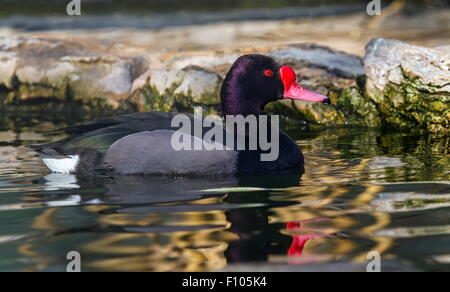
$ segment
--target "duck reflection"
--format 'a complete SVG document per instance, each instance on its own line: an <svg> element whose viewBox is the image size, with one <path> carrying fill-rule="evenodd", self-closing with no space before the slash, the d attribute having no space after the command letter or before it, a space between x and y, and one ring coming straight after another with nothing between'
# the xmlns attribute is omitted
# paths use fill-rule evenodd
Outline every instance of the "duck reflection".
<svg viewBox="0 0 450 292"><path fill-rule="evenodd" d="M231 224L230 231L237 235L239 239L231 242L225 253L228 263L251 262L268 262L269 256L280 255L286 255L298 259L302 254L306 243L311 239L324 236L318 234L296 235L291 236L282 234L280 231L284 229L292 232L297 233L302 229L302 221L289 222L285 224L281 223L270 224L271 209L275 208L286 207L290 205L300 204L300 202L284 201L271 201L272 192L256 192L250 194L242 193L227 197L224 201L230 203L259 202L261 207L249 209L233 209L226 212L227 219ZM295 187L299 186L302 177L297 173L286 173L272 177L258 177L248 178L240 181L241 183L251 185L257 185L272 189Z"/></svg>
<svg viewBox="0 0 450 292"><path fill-rule="evenodd" d="M270 223L271 209L301 204L297 201L288 201L272 200L271 197L282 189L300 186L302 173L294 172L283 172L275 175L245 177L205 178L130 176L106 177L62 177L58 175L50 175L46 177L48 189L54 189L58 187L82 190L80 205L100 205L109 207L93 210L101 210L100 222L114 227L115 232L120 228L122 233L147 235L166 234L171 241L183 241L183 244L172 242L174 246L182 246L186 249L202 249L210 247L222 253L211 258L222 258L227 263L250 262L266 262L271 255L300 256L307 241L316 235L291 235L281 234L282 230L298 231L301 227L301 222L278 223ZM97 245L90 243L88 248L108 250L103 244ZM205 230L211 230L207 236L208 240L197 237L200 233L204 234ZM211 236L217 232L230 234L233 236ZM225 248L220 249L214 248L214 241ZM209 257L203 253L203 261L210 261ZM151 265L159 265L153 257ZM108 244L121 244L112 240ZM154 270L149 265L143 269ZM201 268L190 268L188 270L201 270ZM186 266L176 269L187 270ZM142 220L141 216L146 216L147 220ZM201 266L210 266L203 262ZM222 268L224 264L214 267ZM183 236L174 235L178 233ZM179 215L174 219L175 214Z"/></svg>

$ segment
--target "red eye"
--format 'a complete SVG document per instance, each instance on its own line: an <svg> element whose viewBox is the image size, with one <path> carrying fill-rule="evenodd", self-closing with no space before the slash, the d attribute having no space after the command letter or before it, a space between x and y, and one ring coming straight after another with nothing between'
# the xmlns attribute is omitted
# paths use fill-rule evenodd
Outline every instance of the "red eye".
<svg viewBox="0 0 450 292"><path fill-rule="evenodd" d="M273 71L271 70L265 70L264 73L265 76L268 77L272 77L273 75Z"/></svg>

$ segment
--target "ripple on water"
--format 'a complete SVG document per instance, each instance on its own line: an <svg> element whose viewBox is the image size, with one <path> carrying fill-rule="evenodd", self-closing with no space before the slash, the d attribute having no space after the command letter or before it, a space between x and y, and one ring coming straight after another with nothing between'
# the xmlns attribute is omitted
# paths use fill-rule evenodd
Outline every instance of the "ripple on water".
<svg viewBox="0 0 450 292"><path fill-rule="evenodd" d="M384 270L426 270L447 269L450 262L450 196L449 157L445 142L437 141L420 136L353 129L339 129L307 133L303 136L296 136L305 152L307 167L305 174L287 172L269 176L238 178L214 178L112 177L92 177L50 174L32 152L17 146L58 138L39 134L34 138L6 135L10 145L0 148L0 270L65 270L65 254L75 249L82 254L84 270L171 271L242 270L364 270L368 251L381 252Z"/></svg>

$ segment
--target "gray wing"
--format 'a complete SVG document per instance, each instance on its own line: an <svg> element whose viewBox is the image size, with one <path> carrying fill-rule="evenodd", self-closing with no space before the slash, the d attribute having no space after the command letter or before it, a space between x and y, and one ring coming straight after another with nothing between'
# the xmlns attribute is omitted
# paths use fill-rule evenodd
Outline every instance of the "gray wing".
<svg viewBox="0 0 450 292"><path fill-rule="evenodd" d="M163 129L174 130L171 126L171 122L176 113L146 112L120 116L90 122L73 127L62 129L67 133L73 135L65 139L51 143L42 145L30 145L29 147L40 153L45 153L51 155L69 155L80 152L82 150L87 150L104 154L112 144L121 138L142 131L151 131Z"/></svg>
<svg viewBox="0 0 450 292"><path fill-rule="evenodd" d="M172 137L175 131L169 130L158 130L141 132L124 137L115 142L107 151L104 160L104 168L112 173L128 175L137 174L170 175L193 175L198 176L232 174L237 171L238 159L239 153L231 150L216 150L212 151L202 150L185 150L177 151L173 148L171 143ZM190 136L192 141L197 138Z"/></svg>

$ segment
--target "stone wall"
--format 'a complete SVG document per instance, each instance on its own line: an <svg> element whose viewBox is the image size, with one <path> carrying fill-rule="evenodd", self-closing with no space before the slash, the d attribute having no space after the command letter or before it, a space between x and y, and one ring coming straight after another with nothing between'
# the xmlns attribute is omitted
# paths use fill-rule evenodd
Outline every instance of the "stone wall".
<svg viewBox="0 0 450 292"><path fill-rule="evenodd" d="M332 99L333 105L327 105L288 100L271 104L267 111L280 113L286 117L311 123L331 126L354 125L372 127L390 125L400 128L422 128L437 134L448 134L450 115L449 97L450 87L450 49L446 47L431 49L409 45L398 41L378 39L370 42L367 47L365 59L325 47L310 44L195 51L172 53L165 52L149 53L142 49L130 47L120 44L64 39L11 37L0 39L0 86L3 90L1 103L4 111L26 104L41 105L44 110L48 103L76 104L90 108L117 111L144 111L148 110L165 111L192 112L194 106L201 106L210 113L220 113L220 101L219 94L222 81L231 64L242 54L259 53L271 56L281 63L292 66L299 76L299 83L306 88L328 96Z"/></svg>

